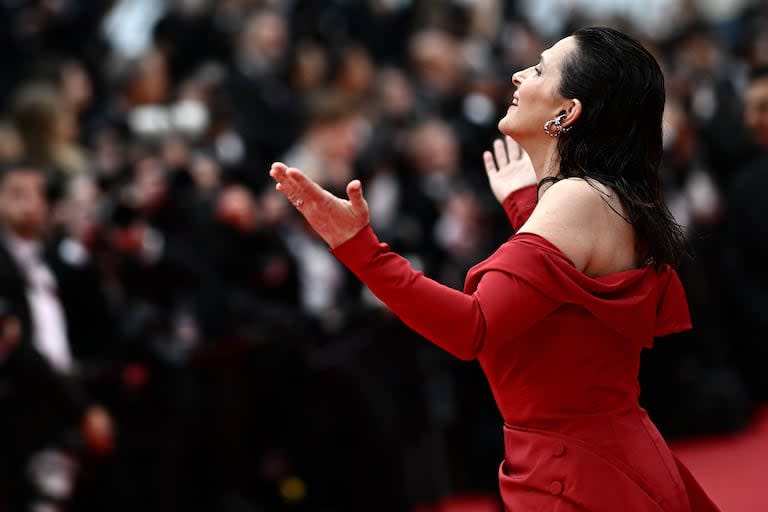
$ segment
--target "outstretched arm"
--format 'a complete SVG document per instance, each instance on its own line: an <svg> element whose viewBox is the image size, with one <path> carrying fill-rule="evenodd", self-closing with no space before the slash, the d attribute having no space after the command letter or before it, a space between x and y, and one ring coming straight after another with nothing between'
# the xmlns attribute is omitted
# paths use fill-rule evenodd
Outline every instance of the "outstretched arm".
<svg viewBox="0 0 768 512"><path fill-rule="evenodd" d="M407 260L389 250L388 245L380 243L368 223L368 210L358 181L351 182L347 189L350 199L344 200L336 197L321 188L297 169L290 169L282 164L274 164L270 173L278 182L277 189L284 193L331 248L334 255L343 263L406 324L420 334L455 356L464 359L473 359L489 340L510 337L512 330L510 324L511 312L521 305L523 295L515 278L502 272L486 272L474 293L468 294L445 286L430 279L412 268Z"/></svg>
<svg viewBox="0 0 768 512"><path fill-rule="evenodd" d="M531 214L536 204L536 178L532 163L526 152L510 136L505 136L504 140L498 139L493 142L493 153L486 150L483 154L484 166L488 176L490 187L496 198L503 207L514 230L518 230L525 222Z"/></svg>

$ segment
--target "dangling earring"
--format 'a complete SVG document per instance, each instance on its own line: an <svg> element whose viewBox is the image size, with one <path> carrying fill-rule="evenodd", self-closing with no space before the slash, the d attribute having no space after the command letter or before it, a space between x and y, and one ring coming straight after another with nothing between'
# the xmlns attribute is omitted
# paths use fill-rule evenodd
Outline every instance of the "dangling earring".
<svg viewBox="0 0 768 512"><path fill-rule="evenodd" d="M561 114L555 118L547 121L544 125L544 131L551 137L559 137L563 133L567 132L573 127L571 126L563 127L561 124L563 120L567 117L567 114Z"/></svg>

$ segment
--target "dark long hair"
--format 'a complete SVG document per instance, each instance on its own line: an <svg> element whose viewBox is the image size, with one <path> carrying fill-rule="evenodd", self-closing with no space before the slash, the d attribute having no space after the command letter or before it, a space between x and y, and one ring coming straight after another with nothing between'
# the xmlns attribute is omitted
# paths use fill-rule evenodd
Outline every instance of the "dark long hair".
<svg viewBox="0 0 768 512"><path fill-rule="evenodd" d="M582 102L582 112L570 130L558 139L560 162L559 174L564 177L580 177L600 182L617 193L636 232L637 246L646 263L659 270L668 265L677 266L686 253L685 237L663 200L660 183L659 168L662 155L662 118L665 101L664 77L656 60L640 43L620 32L608 28L595 27L578 30L574 34L577 49L564 61L559 93L565 98L576 98Z"/></svg>

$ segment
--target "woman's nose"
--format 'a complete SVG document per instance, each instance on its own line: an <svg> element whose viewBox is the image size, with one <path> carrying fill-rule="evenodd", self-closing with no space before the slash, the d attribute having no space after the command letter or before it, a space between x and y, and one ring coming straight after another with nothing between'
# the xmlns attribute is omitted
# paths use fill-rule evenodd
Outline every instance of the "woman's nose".
<svg viewBox="0 0 768 512"><path fill-rule="evenodd" d="M517 87L519 87L522 82L524 78L524 69L513 74L512 79L512 83Z"/></svg>

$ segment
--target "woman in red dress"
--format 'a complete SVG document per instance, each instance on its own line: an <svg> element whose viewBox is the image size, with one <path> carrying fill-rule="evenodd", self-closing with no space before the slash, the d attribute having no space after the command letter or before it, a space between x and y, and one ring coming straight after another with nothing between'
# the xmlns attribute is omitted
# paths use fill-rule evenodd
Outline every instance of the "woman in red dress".
<svg viewBox="0 0 768 512"><path fill-rule="evenodd" d="M507 212L516 233L491 256L470 270L462 293L425 277L378 240L371 227L359 180L347 186L348 201L338 198L319 187L300 171L275 162L270 172L282 191L330 247L332 252L411 328L455 356L466 360L477 359L488 379L504 423L505 454L499 469L500 491L507 511L676 512L718 510L674 456L638 402L638 374L641 349L651 347L654 337L691 328L684 291L673 267L684 254L684 236L661 199L658 168L662 149L662 118L665 96L663 76L654 58L636 41L610 28L581 29L543 52L539 64L514 74L515 96L498 129L507 136L483 156L492 190Z"/></svg>

